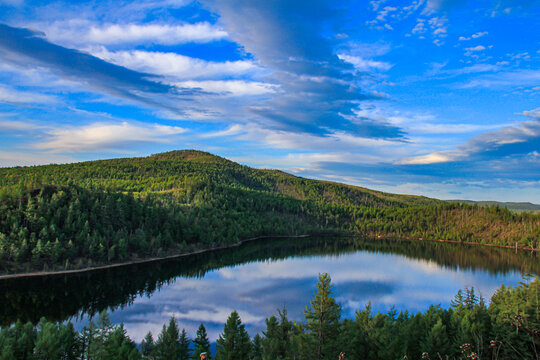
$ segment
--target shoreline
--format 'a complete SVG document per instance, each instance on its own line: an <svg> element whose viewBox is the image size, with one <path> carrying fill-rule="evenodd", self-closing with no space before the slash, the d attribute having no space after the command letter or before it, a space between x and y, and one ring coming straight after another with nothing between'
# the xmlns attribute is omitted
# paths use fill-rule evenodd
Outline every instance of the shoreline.
<svg viewBox="0 0 540 360"><path fill-rule="evenodd" d="M135 260L125 262L78 269L51 271L38 271L34 272L0 275L0 281L5 280L21 278L55 276L82 273L140 264L176 259L209 252L237 247L249 242L267 238L301 238L323 236L351 237L362 236L361 234L326 234L321 234L284 235L264 235L241 240L233 244L226 245L193 251L184 253L152 258ZM374 239L403 239L411 241L423 241L458 244L493 247L519 250L524 251L540 252L540 248L531 248L516 246L493 244L489 244L452 240L434 239L411 237L408 236L394 237L390 235L375 235Z"/></svg>
<svg viewBox="0 0 540 360"><path fill-rule="evenodd" d="M19 278L40 277L48 276L63 275L89 272L114 268L119 267L148 263L169 260L201 254L208 252L227 249L237 247L249 242L266 238L302 238L312 236L307 234L300 235L264 235L241 240L237 243L193 251L185 253L170 255L145 259L134 260L125 262L78 269L51 271L40 271L24 273L20 273L0 275L0 281L3 280Z"/></svg>

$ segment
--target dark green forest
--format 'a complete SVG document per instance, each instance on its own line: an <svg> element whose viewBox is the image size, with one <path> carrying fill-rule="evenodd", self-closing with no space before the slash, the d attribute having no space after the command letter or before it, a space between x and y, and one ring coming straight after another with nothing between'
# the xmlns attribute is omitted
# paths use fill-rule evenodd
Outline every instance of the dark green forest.
<svg viewBox="0 0 540 360"><path fill-rule="evenodd" d="M253 169L204 152L185 150L154 155L149 157L117 159L57 165L5 168L0 169L0 274L47 270L67 270L189 252L233 244L243 239L264 235L324 234L359 234L378 237L402 237L450 240L532 248L540 248L540 214L514 213L506 209L445 202L423 197L390 194L337 183L300 178L280 171Z"/></svg>
<svg viewBox="0 0 540 360"><path fill-rule="evenodd" d="M215 345L215 353L211 353L211 347L204 325L201 324L193 340L189 339L185 330L181 330L176 320L172 317L159 334L148 333L138 346L128 335L123 325L112 324L107 313L103 312L80 331L76 331L71 322L57 323L48 321L44 318L35 326L29 322L25 324L19 321L11 326L0 329L0 359L161 359L197 360L201 352L207 352L215 360L234 360L337 359L342 352L346 359L510 359L540 359L540 306L539 301L540 281L527 279L517 287L500 287L491 298L489 305L471 289L460 290L447 310L433 304L426 312L413 314L405 312L372 313L370 304L356 312L354 319L341 319L341 306L333 297L330 276L321 273L314 295L304 311L305 319L302 323L288 320L286 309L281 309L266 319L266 330L251 338L236 310L231 313Z"/></svg>

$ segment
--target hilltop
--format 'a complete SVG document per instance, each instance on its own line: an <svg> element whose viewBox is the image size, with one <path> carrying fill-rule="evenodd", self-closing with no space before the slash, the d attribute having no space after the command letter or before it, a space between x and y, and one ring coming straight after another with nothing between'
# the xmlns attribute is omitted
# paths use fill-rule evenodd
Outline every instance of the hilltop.
<svg viewBox="0 0 540 360"><path fill-rule="evenodd" d="M284 235L334 233L387 237L429 238L538 248L540 216L532 214L515 214L505 209L454 203L418 196L391 194L339 183L301 178L281 171L254 169L208 153L194 150L180 150L145 157L104 160L58 165L0 168L0 273L50 269L71 269L175 254L233 244L243 239L263 235Z"/></svg>

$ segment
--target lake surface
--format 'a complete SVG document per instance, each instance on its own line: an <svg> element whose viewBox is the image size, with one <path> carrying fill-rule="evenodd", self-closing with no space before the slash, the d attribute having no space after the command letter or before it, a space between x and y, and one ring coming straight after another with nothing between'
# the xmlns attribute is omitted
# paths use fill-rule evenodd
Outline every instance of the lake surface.
<svg viewBox="0 0 540 360"><path fill-rule="evenodd" d="M354 317L354 312L371 302L374 311L407 310L411 312L424 311L433 303L447 308L459 288L473 287L487 300L501 284L515 285L524 280L523 274L540 274L539 253L517 252L505 249L430 242L350 238L298 238L293 239L265 239L245 244L240 247L173 260L80 274L0 281L0 324L7 325L18 319L36 321L42 316L55 320L71 319L80 328L88 322L89 316L104 309L109 309L113 322L123 322L130 336L139 342L150 329L156 338L164 323L173 315L193 339L201 321L206 327L210 338L213 342L223 329L223 324L232 310L237 310L251 335L264 330L264 319L276 313L276 309L286 307L290 318L302 321L304 309L314 293L319 272L330 273L334 287L334 295L343 306L343 317Z"/></svg>

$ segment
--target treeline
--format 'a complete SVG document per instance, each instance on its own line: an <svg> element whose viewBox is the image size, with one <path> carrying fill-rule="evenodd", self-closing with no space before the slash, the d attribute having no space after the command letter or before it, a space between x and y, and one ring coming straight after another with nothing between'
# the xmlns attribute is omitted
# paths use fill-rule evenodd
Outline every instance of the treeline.
<svg viewBox="0 0 540 360"><path fill-rule="evenodd" d="M81 188L75 185L63 186L46 186L26 192L22 197L11 197L0 203L0 268L3 272L69 269L192 251L199 249L235 243L240 239L267 234L290 234L322 231L322 227L300 213L285 199L270 199L266 202L267 194L262 194L257 202L253 196L229 196L224 192L217 191L216 197L198 206L182 204L171 198L150 193L143 197L106 190ZM223 197L231 202L220 201Z"/></svg>
<svg viewBox="0 0 540 360"><path fill-rule="evenodd" d="M112 324L107 313L103 311L95 322L91 320L80 332L75 331L72 323L55 323L42 319L36 327L31 323L18 323L0 330L0 359L162 359L197 360L203 351L216 360L235 359L241 360L330 359L335 360L342 353L349 359L538 359L540 351L540 306L538 298L540 283L539 279L521 284L515 288L502 286L492 297L489 306L470 289L459 291L447 310L434 305L423 313L411 314L406 311L373 314L369 304L362 310L357 311L354 319L341 319L341 305L333 298L330 277L321 273L313 298L304 310L305 322L294 322L289 320L285 309L267 318L265 331L250 338L237 312L231 312L215 345L215 354L211 354L211 348L204 324L200 325L193 341L189 339L185 330L181 330L173 317L156 338L149 332L139 345L129 338L123 325Z"/></svg>
<svg viewBox="0 0 540 360"><path fill-rule="evenodd" d="M0 271L4 273L50 269L71 269L221 246L259 235L337 233L441 239L540 248L540 214L516 213L496 207L481 207L455 203L451 204L422 197L389 194L341 184L299 178L279 171L253 169L209 154L193 151L178 151L142 158L105 160L72 164L0 169Z"/></svg>

